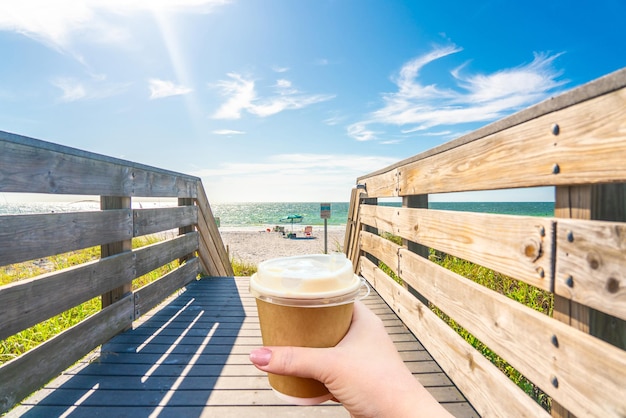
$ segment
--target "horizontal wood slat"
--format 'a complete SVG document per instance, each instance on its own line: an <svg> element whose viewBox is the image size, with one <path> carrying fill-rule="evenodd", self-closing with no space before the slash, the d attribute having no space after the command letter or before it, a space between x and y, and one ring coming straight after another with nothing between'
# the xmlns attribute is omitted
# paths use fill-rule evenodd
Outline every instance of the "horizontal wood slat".
<svg viewBox="0 0 626 418"><path fill-rule="evenodd" d="M198 179L190 176L70 148L0 131L0 192L39 193L116 196L175 197L195 197Z"/></svg>
<svg viewBox="0 0 626 418"><path fill-rule="evenodd" d="M557 249L555 287L555 293L579 303L596 309L622 319L626 320L626 224L622 223L578 220L559 220L557 230Z"/></svg>
<svg viewBox="0 0 626 418"><path fill-rule="evenodd" d="M191 232L172 239L160 242L134 250L136 275L135 277L139 277L195 251L198 249L198 232Z"/></svg>
<svg viewBox="0 0 626 418"><path fill-rule="evenodd" d="M159 279L141 288L134 292L135 306L134 318L137 318L156 306L162 301L176 291L195 279L199 272L199 262L197 257L188 260L180 267L168 273Z"/></svg>
<svg viewBox="0 0 626 418"><path fill-rule="evenodd" d="M194 206L178 206L178 207L147 209L137 209L133 210L134 227L133 234L134 237L166 231L182 227L197 224L198 207Z"/></svg>
<svg viewBox="0 0 626 418"><path fill-rule="evenodd" d="M416 161L422 160L434 155L446 152L498 132L504 131L514 126L520 125L544 115L553 114L568 107L608 94L626 87L626 67L599 78L581 86L522 110L514 114L496 121L456 139L445 143L381 169L369 174L356 178L359 183L370 177L374 177L381 174Z"/></svg>
<svg viewBox="0 0 626 418"><path fill-rule="evenodd" d="M135 276L135 272L132 253L127 252L77 266L43 275L35 278L16 282L0 288L0 340L3 339L115 288L131 282Z"/></svg>
<svg viewBox="0 0 626 418"><path fill-rule="evenodd" d="M128 239L132 238L132 212L128 209L120 209L97 212L83 212L28 215L16 215L0 216L0 265L5 265L63 253L71 251Z"/></svg>
<svg viewBox="0 0 626 418"><path fill-rule="evenodd" d="M405 325L420 339L430 353L436 358L438 363L451 378L478 412L483 416L547 417L549 416L539 405L532 401L511 381L484 357L466 342L460 336L444 323L428 308L373 264L365 257L361 257L361 273L373 286L402 320Z"/></svg>
<svg viewBox="0 0 626 418"><path fill-rule="evenodd" d="M0 413L5 412L15 404L59 374L68 367L97 347L105 342L129 326L133 319L133 299L130 294L122 299L33 349L13 360L0 366Z"/></svg>
<svg viewBox="0 0 626 418"><path fill-rule="evenodd" d="M400 208L369 205L361 205L361 222L409 240L484 266L528 283L545 290L551 290L553 247L553 220L545 218L420 209Z"/></svg>
<svg viewBox="0 0 626 418"><path fill-rule="evenodd" d="M626 385L626 352L481 286L404 249L400 249L400 273L402 279L504 359L554 399L578 416L623 417L626 413L626 405L623 401L623 389Z"/></svg>
<svg viewBox="0 0 626 418"><path fill-rule="evenodd" d="M436 154L406 164L372 176L358 179L366 184L369 197L382 197L527 187L618 182L626 178L626 167L623 163L626 157L626 89L621 89L505 129L448 150L444 153ZM552 134L552 128L555 123L560 127L558 135ZM397 175L397 184L390 180Z"/></svg>

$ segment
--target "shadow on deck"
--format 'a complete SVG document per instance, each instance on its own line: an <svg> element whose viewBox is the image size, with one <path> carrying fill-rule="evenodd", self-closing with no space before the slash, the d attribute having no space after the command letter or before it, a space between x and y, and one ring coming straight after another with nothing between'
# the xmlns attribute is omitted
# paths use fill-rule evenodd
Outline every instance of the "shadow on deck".
<svg viewBox="0 0 626 418"><path fill-rule="evenodd" d="M117 336L26 400L7 416L42 417L198 417L218 416L223 417L310 417L315 416L346 417L350 415L339 405L332 402L310 407L297 407L284 404L274 395L267 382L265 374L257 370L248 360L249 350L262 345L254 299L248 293L248 277L231 278L208 278L196 281L135 323L133 329ZM410 370L445 407L457 417L479 416L416 339L374 290L364 302L383 319L387 330Z"/></svg>

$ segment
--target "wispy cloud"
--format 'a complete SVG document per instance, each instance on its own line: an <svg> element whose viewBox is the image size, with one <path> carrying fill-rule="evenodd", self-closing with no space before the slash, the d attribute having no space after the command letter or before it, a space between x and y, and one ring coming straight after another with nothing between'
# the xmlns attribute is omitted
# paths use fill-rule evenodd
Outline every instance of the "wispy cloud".
<svg viewBox="0 0 626 418"><path fill-rule="evenodd" d="M352 154L317 154L296 153L292 154L278 154L250 163L224 162L216 167L197 171L191 174L211 180L206 182L207 192L220 196L225 201L240 201L244 200L261 201L281 201L287 194L291 201L311 201L311 196L316 196L333 201L344 201L347 192L355 185L356 178L366 172L378 170L395 162L395 158Z"/></svg>
<svg viewBox="0 0 626 418"><path fill-rule="evenodd" d="M71 102L90 99L100 99L117 95L124 93L130 85L129 83L108 83L105 78L97 77L91 80L81 80L71 77L57 77L51 80L51 84L60 89L62 94L59 100L63 102Z"/></svg>
<svg viewBox="0 0 626 418"><path fill-rule="evenodd" d="M302 93L293 87L291 81L284 79L277 80L274 86L274 93L265 97L258 97L256 90L255 81L236 73L228 73L228 79L219 81L217 85L225 101L211 117L218 119L239 119L244 111L260 117L267 117L288 110L300 109L313 104L333 99L335 95L313 94Z"/></svg>
<svg viewBox="0 0 626 418"><path fill-rule="evenodd" d="M66 102L70 102L82 99L86 97L86 93L84 85L79 81L69 78L57 78L52 81L52 84L62 90L62 95L60 98L61 101Z"/></svg>
<svg viewBox="0 0 626 418"><path fill-rule="evenodd" d="M234 135L241 135L246 133L245 131L233 130L226 129L223 129L219 130L215 130L211 133L218 135L229 135L227 136Z"/></svg>
<svg viewBox="0 0 626 418"><path fill-rule="evenodd" d="M123 22L116 20L119 16L127 16L141 12L160 13L181 13L185 12L208 13L216 6L228 3L228 0L181 0L169 1L135 0L131 1L123 0L22 0L18 1L0 1L0 29L20 33L59 51L68 52L77 34L83 39L88 39L93 41L120 42L128 39L128 33Z"/></svg>
<svg viewBox="0 0 626 418"><path fill-rule="evenodd" d="M380 131L386 125L403 127L402 133L426 132L432 128L443 126L449 127L466 123L491 121L546 98L551 93L568 82L559 78L563 73L553 68L554 61L560 54L549 55L535 52L533 62L513 68L505 69L489 74L470 74L466 64L449 71L453 84L449 87L441 87L435 84L422 82L420 72L424 66L450 55L460 52L461 48L455 46L439 47L426 54L413 59L403 65L396 76L392 80L397 87L397 91L383 94L384 106L370 113L365 120L354 123L347 128L348 135L359 141L378 140L384 131Z"/></svg>
<svg viewBox="0 0 626 418"><path fill-rule="evenodd" d="M148 80L149 84L150 94L150 99L156 99L179 95L184 95L194 91L190 88L186 87L182 85L177 85L170 81L162 80L153 78L153 79Z"/></svg>

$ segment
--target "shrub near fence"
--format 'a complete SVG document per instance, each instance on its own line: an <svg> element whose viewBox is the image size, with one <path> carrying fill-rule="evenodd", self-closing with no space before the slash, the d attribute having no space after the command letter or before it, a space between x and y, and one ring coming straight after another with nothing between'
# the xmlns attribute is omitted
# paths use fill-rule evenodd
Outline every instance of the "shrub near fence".
<svg viewBox="0 0 626 418"><path fill-rule="evenodd" d="M552 416L626 417L626 325L626 190L626 68L554 98L444 145L357 179L358 187L353 190L344 248L357 269L377 290L435 358L482 416L546 416L546 412L427 308L432 305L456 322L552 398ZM553 185L555 192L555 217L544 218L433 210L428 209L428 194L532 187ZM532 309L430 261L428 255L431 249L474 263L551 293L555 301L552 317ZM378 205L378 199L401 196L404 205L400 208ZM402 286L377 266L382 262L401 280ZM402 238L402 246L383 238L385 232Z"/></svg>
<svg viewBox="0 0 626 418"><path fill-rule="evenodd" d="M0 216L0 266L8 265L92 247L101 246L99 259L13 283L0 287L0 339L6 338L98 296L102 299L102 310L24 354L0 366L0 413L5 411L111 337L131 326L134 320L203 272L215 276L233 276L232 270L200 179L194 177L82 151L0 131L0 193L42 193L48 195L99 195L101 211ZM133 280L175 260L181 261L179 266L151 283L132 292ZM133 209L132 200L138 198L177 198L179 206L153 209ZM133 238L173 230L178 231L178 236L136 249L131 248Z"/></svg>

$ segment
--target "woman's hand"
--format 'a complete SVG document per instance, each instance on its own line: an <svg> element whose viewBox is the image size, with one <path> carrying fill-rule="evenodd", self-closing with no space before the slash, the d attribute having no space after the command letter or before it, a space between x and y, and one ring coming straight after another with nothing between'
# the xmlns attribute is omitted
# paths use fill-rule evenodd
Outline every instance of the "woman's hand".
<svg viewBox="0 0 626 418"><path fill-rule="evenodd" d="M347 334L337 346L328 348L282 347L265 347L254 350L250 353L250 360L260 370L277 374L311 378L321 381L339 402L355 417L390 417L451 416L412 375L405 365L384 328L382 321L363 304L356 301L351 325Z"/></svg>

